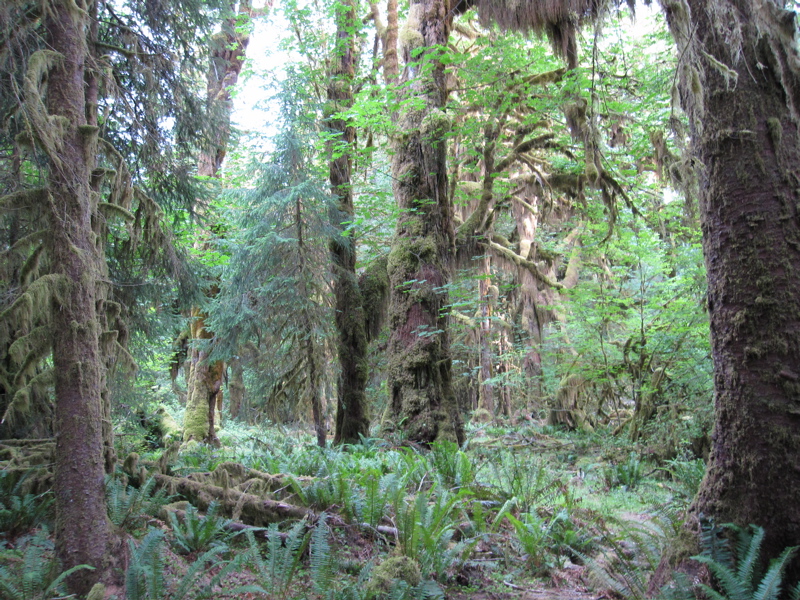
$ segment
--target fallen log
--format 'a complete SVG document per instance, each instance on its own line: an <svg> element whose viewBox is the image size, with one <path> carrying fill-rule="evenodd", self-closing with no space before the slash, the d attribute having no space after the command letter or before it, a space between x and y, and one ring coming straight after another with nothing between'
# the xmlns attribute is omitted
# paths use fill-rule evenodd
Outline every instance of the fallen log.
<svg viewBox="0 0 800 600"><path fill-rule="evenodd" d="M246 524L259 527L270 523L307 518L315 521L316 515L312 510L283 502L273 500L242 492L232 488L224 488L205 482L194 481L190 479L155 474L156 486L165 489L172 495L180 494L200 510L207 510L211 502L217 502L221 514Z"/></svg>

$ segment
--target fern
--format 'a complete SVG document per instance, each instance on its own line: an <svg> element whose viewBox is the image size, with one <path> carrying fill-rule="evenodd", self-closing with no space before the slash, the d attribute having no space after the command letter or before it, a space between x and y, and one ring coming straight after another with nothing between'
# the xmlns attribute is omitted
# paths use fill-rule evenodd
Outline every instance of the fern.
<svg viewBox="0 0 800 600"><path fill-rule="evenodd" d="M310 559L311 577L318 592L325 593L330 587L332 582L334 571L334 562L332 558L330 545L328 539L329 532L326 524L327 514L322 512L311 536L310 547Z"/></svg>
<svg viewBox="0 0 800 600"><path fill-rule="evenodd" d="M128 540L130 560L125 580L126 596L127 600L157 600L164 597L166 592L164 571L166 566L162 546L164 538L164 532L151 528L137 548L133 540Z"/></svg>
<svg viewBox="0 0 800 600"><path fill-rule="evenodd" d="M125 479L119 476L111 475L106 478L106 499L109 518L114 525L127 530L139 523L144 517L156 515L161 508L169 503L170 499L165 490L158 490L154 495L153 491L156 483L155 478L151 477L138 489L126 485Z"/></svg>
<svg viewBox="0 0 800 600"><path fill-rule="evenodd" d="M18 477L16 473L4 470L0 472L0 532L8 536L16 535L49 520L51 514L54 500L51 493L34 494L26 493L24 488L27 476Z"/></svg>
<svg viewBox="0 0 800 600"><path fill-rule="evenodd" d="M185 512L185 516L182 523L174 512L169 514L173 535L173 540L179 551L185 554L205 551L216 545L224 545L230 535L224 530L231 521L216 516L218 505L215 501L209 505L205 518L199 515L195 507L189 506Z"/></svg>
<svg viewBox="0 0 800 600"><path fill-rule="evenodd" d="M736 561L732 558L729 551L723 551L727 545L727 540L720 541L719 530L712 522L708 525L704 524L702 537L703 553L692 558L706 565L716 580L719 590L701 583L702 590L713 600L776 600L780 595L784 570L796 551L797 547L787 547L778 558L772 560L767 571L757 583L759 561L765 533L762 527L752 525L748 528L739 528L732 525L722 526L737 532L737 542Z"/></svg>
<svg viewBox="0 0 800 600"><path fill-rule="evenodd" d="M94 568L88 565L79 565L59 574L52 543L48 538L47 528L41 530L21 544L22 548L18 553L17 560L0 567L0 600L46 600L64 596L63 584L68 576L80 570Z"/></svg>
<svg viewBox="0 0 800 600"><path fill-rule="evenodd" d="M254 567L260 585L256 588L262 593L267 594L269 590L281 598L285 598L303 554L309 542L310 535L306 531L306 521L300 521L291 528L284 537L281 534L276 523L271 524L267 531L267 552L266 561L262 556L252 531L245 531L248 540L250 549L248 554L250 563Z"/></svg>
<svg viewBox="0 0 800 600"><path fill-rule="evenodd" d="M213 547L198 557L189 567L181 579L170 586L166 585L165 569L166 565L163 548L165 535L161 530L151 529L137 547L134 542L129 540L130 561L125 581L126 600L183 600L191 596L194 600L216 597L221 583L231 573L240 571L247 558L246 556L237 556L233 560L221 563L221 568L207 581L200 586L200 581L207 571L208 563L216 562L219 554L226 550L221 546ZM233 593L259 591L256 587L247 586L232 590Z"/></svg>

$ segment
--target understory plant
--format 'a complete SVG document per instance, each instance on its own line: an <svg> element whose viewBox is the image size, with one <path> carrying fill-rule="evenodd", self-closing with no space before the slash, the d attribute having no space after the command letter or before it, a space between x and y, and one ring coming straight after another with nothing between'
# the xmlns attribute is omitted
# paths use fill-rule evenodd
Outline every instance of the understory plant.
<svg viewBox="0 0 800 600"><path fill-rule="evenodd" d="M181 520L175 512L170 512L169 516L173 537L173 542L178 551L185 554L206 551L216 546L224 546L230 536L226 529L231 520L218 517L216 513L219 505L213 501L209 506L205 516L200 515L194 506L188 506Z"/></svg>
<svg viewBox="0 0 800 600"><path fill-rule="evenodd" d="M51 492L36 494L29 493L25 489L26 476L21 477L15 472L2 470L0 474L0 536L13 536L47 521L52 513L53 499Z"/></svg>
<svg viewBox="0 0 800 600"><path fill-rule="evenodd" d="M54 552L54 545L50 539L48 530L43 528L20 542L15 550L4 549L0 551L0 600L47 600L65 597L64 583L67 577L78 571L93 568L87 565L79 565L61 573Z"/></svg>
<svg viewBox="0 0 800 600"><path fill-rule="evenodd" d="M220 561L220 555L227 549L222 546L213 547L199 556L188 567L186 571L180 578L173 580L167 577L167 564L164 549L165 533L152 527L137 546L132 540L128 541L130 558L125 580L126 600L183 600L188 597L197 600L216 597L219 593L220 586L228 576L241 570L248 559L248 553L238 555L229 561ZM225 590L229 593L258 591L251 587L243 587L233 590ZM210 578L206 577L209 563L214 563L217 567Z"/></svg>
<svg viewBox="0 0 800 600"><path fill-rule="evenodd" d="M744 528L729 524L718 527L712 521L703 525L701 537L702 553L691 558L706 565L714 578L715 585L699 584L704 594L713 600L778 600L785 583L783 579L784 570L793 557L798 547L794 546L788 547L776 558L772 559L765 571L761 554L765 531L762 527L754 525ZM728 539L722 536L723 530L729 530L736 535L736 549L731 553ZM800 598L800 583L791 590L789 597L793 600Z"/></svg>
<svg viewBox="0 0 800 600"><path fill-rule="evenodd" d="M106 502L109 519L115 525L124 529L129 529L141 523L143 519L157 515L160 509L170 502L170 498L164 488L154 492L156 481L153 476L138 488L126 484L126 477L119 472L106 477Z"/></svg>

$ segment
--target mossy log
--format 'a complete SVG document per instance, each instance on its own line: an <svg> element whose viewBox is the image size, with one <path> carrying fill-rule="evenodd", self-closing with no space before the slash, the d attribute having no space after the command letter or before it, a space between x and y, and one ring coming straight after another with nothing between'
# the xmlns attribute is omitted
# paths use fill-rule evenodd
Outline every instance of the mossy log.
<svg viewBox="0 0 800 600"><path fill-rule="evenodd" d="M201 510L207 510L211 502L217 502L222 514L229 517L238 513L238 520L249 525L262 526L270 523L307 518L312 519L316 516L313 511L284 502L267 499L251 494L243 493L235 489L222 487L189 479L156 474L156 485L167 490L172 494L178 494L189 500L192 504Z"/></svg>
<svg viewBox="0 0 800 600"><path fill-rule="evenodd" d="M187 479L200 483L209 483L226 489L230 488L240 492L256 495L277 495L285 499L289 494L283 496L280 492L292 490L292 480L303 486L309 484L315 478L309 477L292 477L282 474L271 474L247 467L236 462L225 462L220 464L211 472L193 473L187 476Z"/></svg>

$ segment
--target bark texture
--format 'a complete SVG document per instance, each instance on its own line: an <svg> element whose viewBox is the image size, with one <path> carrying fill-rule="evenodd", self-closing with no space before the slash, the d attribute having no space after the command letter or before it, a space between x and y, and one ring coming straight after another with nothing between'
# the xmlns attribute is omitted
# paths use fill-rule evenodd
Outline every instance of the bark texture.
<svg viewBox="0 0 800 600"><path fill-rule="evenodd" d="M346 224L353 221L354 209L351 182L352 159L351 152L355 142L355 128L344 119L332 116L327 123L333 138L329 145L330 158L330 181L333 195L338 199L338 215L333 224L338 234L331 243L338 338L338 354L341 371L338 387L334 444L359 442L361 436L367 437L369 431L365 391L368 376L366 331L362 297L356 274L356 252L354 236L346 234ZM346 1L340 3L337 15L336 43L331 63L327 93L329 114L335 115L351 107L353 102L351 83L355 73L356 63L355 43L357 19L353 2Z"/></svg>
<svg viewBox="0 0 800 600"><path fill-rule="evenodd" d="M681 101L690 118L696 155L703 166L700 203L705 259L708 272L708 296L715 383L715 423L709 469L691 509L692 515L712 517L718 522L757 523L766 529L765 552L775 557L784 547L800 543L800 507L795 496L800 461L800 197L800 139L798 132L800 89L795 42L795 15L774 0L661 0L682 59L680 77ZM671 568L662 561L662 572Z"/></svg>
<svg viewBox="0 0 800 600"><path fill-rule="evenodd" d="M56 504L56 551L64 569L87 563L98 571L81 570L70 578L69 585L73 592L86 593L97 578L105 560L110 537L105 507L102 390L105 372L100 350L100 328L97 311L105 295L99 288L102 259L98 253L92 226L92 216L96 209L97 196L92 194L91 177L97 151L97 126L86 119L86 49L87 5L80 10L73 1L59 0L50 3L45 23L49 46L55 54L51 56L46 104L47 116L54 130L46 133L54 137L52 145L46 144L51 163L49 176L51 253L54 272L65 287L53 312L53 358L55 370L56 416L56 444L54 489Z"/></svg>
<svg viewBox="0 0 800 600"><path fill-rule="evenodd" d="M446 136L451 124L444 110L446 91L444 66L437 60L437 49L447 45L449 35L448 4L442 0L420 0L411 2L408 20L400 35L406 62L404 76L409 83L400 94L417 97L418 103L408 105L399 117L392 166L394 197L401 211L388 262L390 293L389 390L393 415L410 440L429 443L439 439L449 439L461 443L464 437L463 428L452 387L450 344L447 316L449 267L454 241L446 165Z"/></svg>

